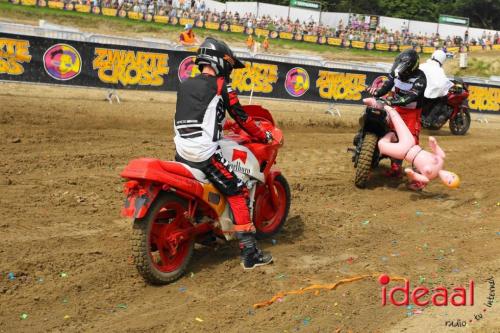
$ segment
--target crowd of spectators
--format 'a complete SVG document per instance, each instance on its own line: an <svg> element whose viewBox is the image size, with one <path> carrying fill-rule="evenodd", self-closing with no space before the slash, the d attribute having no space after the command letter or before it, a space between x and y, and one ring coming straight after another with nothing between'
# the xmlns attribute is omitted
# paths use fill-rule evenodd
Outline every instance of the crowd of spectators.
<svg viewBox="0 0 500 333"><path fill-rule="evenodd" d="M500 44L500 37L498 31L493 35L485 32L481 38L469 38L467 31L464 36L441 36L437 33L429 34L417 34L409 32L407 25L402 25L399 31L388 30L370 21L370 16L352 14L348 22L340 21L336 27L329 26L316 22L311 18L306 21L292 20L288 18L267 15L257 16L251 13L243 13L227 11L217 12L207 8L205 0L76 0L80 3L91 3L98 6L101 1L103 7L165 16L183 18L189 18L206 22L212 22L242 25L249 28L258 28L267 29L272 31L285 32L328 37L336 37L346 41L361 41L369 43L384 43L391 44L438 47L449 47L467 45L479 45L486 47L495 44Z"/></svg>

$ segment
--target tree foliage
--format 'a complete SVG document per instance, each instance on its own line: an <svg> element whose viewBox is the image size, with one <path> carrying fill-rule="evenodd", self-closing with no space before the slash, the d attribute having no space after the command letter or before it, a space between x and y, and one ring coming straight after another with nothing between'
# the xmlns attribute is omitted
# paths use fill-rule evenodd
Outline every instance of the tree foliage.
<svg viewBox="0 0 500 333"><path fill-rule="evenodd" d="M327 11L344 12L379 15L409 19L424 21L437 22L440 14L452 15L469 17L471 26L480 28L500 30L500 0L320 0L323 10ZM266 0L261 2L271 3L288 6L290 0ZM250 1L248 0L230 0L233 1Z"/></svg>

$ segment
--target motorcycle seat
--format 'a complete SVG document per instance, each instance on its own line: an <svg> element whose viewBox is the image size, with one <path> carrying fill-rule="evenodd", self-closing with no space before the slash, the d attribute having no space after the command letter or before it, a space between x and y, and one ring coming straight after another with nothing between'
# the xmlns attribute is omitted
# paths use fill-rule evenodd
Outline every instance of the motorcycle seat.
<svg viewBox="0 0 500 333"><path fill-rule="evenodd" d="M168 172L174 174L188 178L194 179L200 182L205 183L209 183L209 182L205 175L201 170L191 167L186 164L178 162L170 161L160 161L160 164L163 169Z"/></svg>

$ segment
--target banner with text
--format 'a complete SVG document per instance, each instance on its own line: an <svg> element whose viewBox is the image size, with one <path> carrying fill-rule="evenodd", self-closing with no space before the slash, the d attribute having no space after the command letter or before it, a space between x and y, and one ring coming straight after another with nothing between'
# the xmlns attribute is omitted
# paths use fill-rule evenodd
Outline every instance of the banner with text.
<svg viewBox="0 0 500 333"><path fill-rule="evenodd" d="M175 91L183 80L198 75L199 71L194 62L193 53L189 52L80 42L0 33L0 80L7 80L121 89L134 89L168 91ZM360 104L363 98L368 96L364 89L377 77L386 73L380 73L309 66L255 59L244 59L245 68L232 72L232 87L243 95L248 95L253 90L255 96L293 100L324 102L334 101L344 103ZM470 84L469 107L474 110L490 112L500 112L500 87L475 84Z"/></svg>

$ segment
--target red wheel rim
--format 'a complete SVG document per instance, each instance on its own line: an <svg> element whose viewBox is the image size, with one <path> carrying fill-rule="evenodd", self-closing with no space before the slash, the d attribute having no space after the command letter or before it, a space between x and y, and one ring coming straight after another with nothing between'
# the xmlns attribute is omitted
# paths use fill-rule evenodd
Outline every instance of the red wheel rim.
<svg viewBox="0 0 500 333"><path fill-rule="evenodd" d="M286 192L284 187L279 181L274 181L273 185L274 189L271 189L275 191L278 198L278 207L274 207L271 196L270 188L266 188L258 198L256 203L254 223L257 230L263 233L273 233L280 225L285 213L286 207Z"/></svg>
<svg viewBox="0 0 500 333"><path fill-rule="evenodd" d="M185 235L185 230L189 228L190 224L186 219L184 215L185 209L179 202L167 202L160 210L155 217L149 235L149 254L152 262L156 269L164 273L169 273L176 270L181 267L185 259L188 255L190 246L190 240Z"/></svg>

